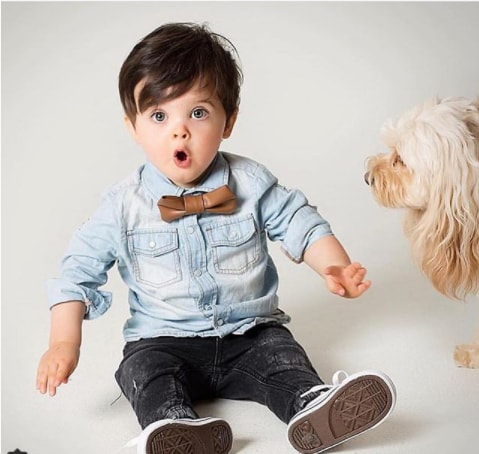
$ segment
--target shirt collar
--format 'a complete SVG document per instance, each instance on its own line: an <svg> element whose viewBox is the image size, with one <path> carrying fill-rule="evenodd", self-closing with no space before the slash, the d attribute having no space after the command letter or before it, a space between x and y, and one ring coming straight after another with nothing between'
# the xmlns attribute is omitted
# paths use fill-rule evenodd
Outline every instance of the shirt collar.
<svg viewBox="0 0 479 454"><path fill-rule="evenodd" d="M149 161L147 161L141 173L141 178L145 187L155 201L164 195L173 195L180 196L186 194L190 194L198 192L209 192L228 183L229 177L229 167L225 158L221 152L218 152L207 173L201 182L197 186L190 188L179 187L170 180L163 174Z"/></svg>

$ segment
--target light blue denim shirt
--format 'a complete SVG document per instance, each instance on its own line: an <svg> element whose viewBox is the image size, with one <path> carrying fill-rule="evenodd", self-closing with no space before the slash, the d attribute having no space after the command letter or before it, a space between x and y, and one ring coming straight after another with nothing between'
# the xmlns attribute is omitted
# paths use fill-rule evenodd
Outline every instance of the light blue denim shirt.
<svg viewBox="0 0 479 454"><path fill-rule="evenodd" d="M107 282L107 273L116 262L120 274L129 289L130 317L124 325L125 341L161 336L224 336L232 333L241 334L257 324L272 321L287 323L290 319L278 306L278 274L267 249L267 239L281 242L282 250L295 262L301 263L305 249L316 240L332 233L329 225L308 202L302 191L285 189L264 166L247 158L220 151L203 182L195 188L186 189L176 186L148 162L127 178L106 191L100 207L74 234L61 265L59 276L47 282L49 307L72 299L86 302L86 319L93 319L105 313L111 305L112 294L99 288ZM233 215L208 214L190 215L168 223L161 220L156 202L162 195L179 195L210 191L227 183L237 196L238 207Z"/></svg>

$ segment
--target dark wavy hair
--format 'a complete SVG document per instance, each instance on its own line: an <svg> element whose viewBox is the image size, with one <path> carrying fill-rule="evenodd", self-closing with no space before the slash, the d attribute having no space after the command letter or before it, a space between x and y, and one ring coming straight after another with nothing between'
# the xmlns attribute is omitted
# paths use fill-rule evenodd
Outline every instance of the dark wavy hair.
<svg viewBox="0 0 479 454"><path fill-rule="evenodd" d="M207 86L218 96L225 110L228 121L239 106L240 98L240 88L243 78L237 50L227 38L211 31L207 24L183 23L169 23L159 27L143 38L132 50L122 65L119 75L119 90L121 102L126 114L134 126L137 114L163 101L173 99L182 95L198 82L203 86ZM134 90L139 82L144 82L136 104Z"/></svg>

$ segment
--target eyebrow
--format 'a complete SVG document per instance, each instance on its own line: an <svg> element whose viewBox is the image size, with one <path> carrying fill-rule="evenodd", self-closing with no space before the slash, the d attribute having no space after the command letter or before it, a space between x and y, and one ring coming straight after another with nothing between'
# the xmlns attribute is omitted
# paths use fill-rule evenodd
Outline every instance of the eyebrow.
<svg viewBox="0 0 479 454"><path fill-rule="evenodd" d="M191 103L192 105L203 104L207 104L214 108L217 108L220 103L216 102L216 103L210 98L204 98L200 99L194 99ZM158 103L154 105L153 105L149 108L146 110L151 110L160 109L163 103ZM168 101L163 101L166 103L171 101L172 100Z"/></svg>
<svg viewBox="0 0 479 454"><path fill-rule="evenodd" d="M195 101L195 103L197 103L204 104L204 103L212 105L214 108L216 104L215 103L213 100L213 97L210 96L209 98L200 99Z"/></svg>

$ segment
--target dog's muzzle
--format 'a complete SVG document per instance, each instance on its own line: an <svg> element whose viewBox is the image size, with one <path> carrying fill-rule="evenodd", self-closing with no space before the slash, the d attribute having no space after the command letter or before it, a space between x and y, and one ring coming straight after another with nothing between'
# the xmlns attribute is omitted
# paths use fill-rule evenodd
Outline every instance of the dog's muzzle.
<svg viewBox="0 0 479 454"><path fill-rule="evenodd" d="M370 173L371 172L366 172L364 175L364 180L367 185L372 186L373 186L374 182L374 178L371 178Z"/></svg>

